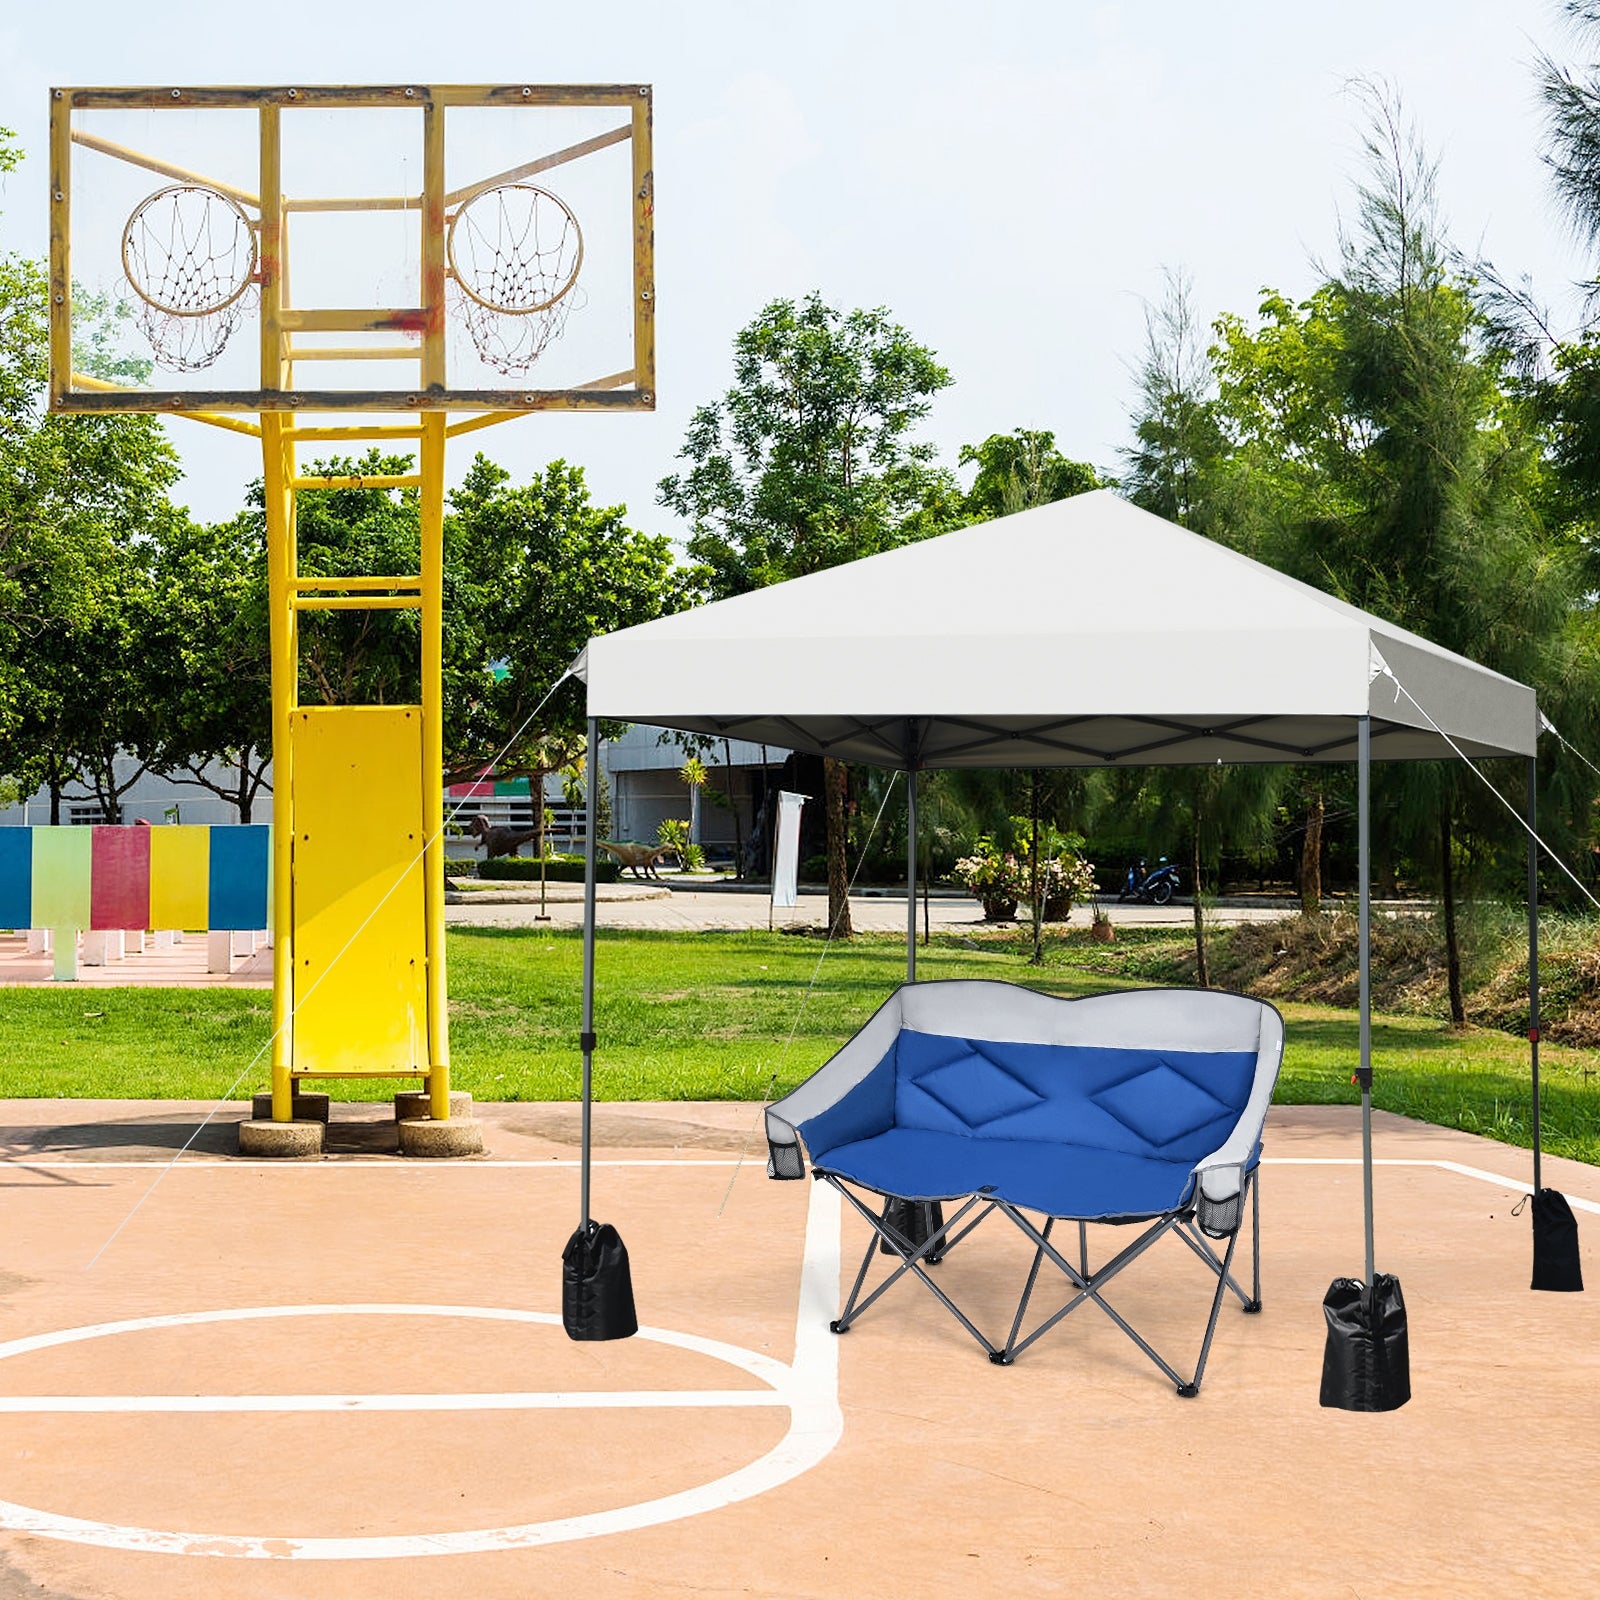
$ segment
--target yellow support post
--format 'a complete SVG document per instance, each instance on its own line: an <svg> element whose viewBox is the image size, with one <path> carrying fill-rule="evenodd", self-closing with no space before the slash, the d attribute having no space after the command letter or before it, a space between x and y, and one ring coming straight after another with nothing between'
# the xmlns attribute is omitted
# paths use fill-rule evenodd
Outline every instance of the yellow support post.
<svg viewBox="0 0 1600 1600"><path fill-rule="evenodd" d="M71 169L71 109L60 88L52 92L50 111L50 164L51 204L50 208L49 333L52 403L58 406L71 386L71 225L70 221Z"/></svg>
<svg viewBox="0 0 1600 1600"><path fill-rule="evenodd" d="M421 679L423 700L424 906L426 929L430 1117L439 1122L450 1116L450 1065L445 963L442 642L443 559L442 540L447 416L440 411L421 415ZM447 266L444 231L445 157L444 110L432 103L424 110L422 251L421 256L422 299L428 311L423 336L421 376L424 387L444 385L447 375L444 316Z"/></svg>
<svg viewBox="0 0 1600 1600"><path fill-rule="evenodd" d="M264 472L263 481L268 560L274 786L274 826L272 834L273 962L271 1082L273 1122L290 1122L293 1116L293 1035L294 989L293 844L294 816L291 717L297 698L297 622L294 608L297 555L291 487L293 449L283 413L264 411L260 417ZM279 107L264 103L260 109L261 230L260 361L262 389L278 389L282 382L282 193Z"/></svg>

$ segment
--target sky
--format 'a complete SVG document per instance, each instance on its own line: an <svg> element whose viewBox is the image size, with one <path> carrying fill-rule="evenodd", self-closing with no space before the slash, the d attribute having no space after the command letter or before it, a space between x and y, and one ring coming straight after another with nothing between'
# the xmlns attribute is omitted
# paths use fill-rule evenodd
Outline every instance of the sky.
<svg viewBox="0 0 1600 1600"><path fill-rule="evenodd" d="M1387 82L1441 165L1439 197L1454 240L1556 298L1589 269L1566 230L1541 165L1534 67L1540 49L1570 60L1576 48L1552 0L1348 0L1336 9L1302 0L1143 0L1136 5L1024 0L837 0L650 3L425 5L416 0L281 0L255 11L193 0L78 0L69 8L0 0L0 123L17 132L30 158L0 181L0 248L41 256L46 249L45 138L49 86L103 84L649 82L654 91L658 402L653 415L531 415L475 439L520 481L557 456L583 464L597 502L627 505L633 526L682 538L687 530L655 501L694 409L728 388L733 335L770 300L818 291L836 307L883 307L953 373L922 431L952 468L961 445L1019 426L1052 431L1066 454L1115 471L1127 431L1146 312L1172 271L1189 275L1198 314L1251 313L1263 287L1308 293L1354 207L1362 115L1348 85L1361 77ZM231 516L260 465L254 442L176 419L168 425L187 472L178 495L203 519ZM471 464L462 440L449 460L452 480Z"/></svg>

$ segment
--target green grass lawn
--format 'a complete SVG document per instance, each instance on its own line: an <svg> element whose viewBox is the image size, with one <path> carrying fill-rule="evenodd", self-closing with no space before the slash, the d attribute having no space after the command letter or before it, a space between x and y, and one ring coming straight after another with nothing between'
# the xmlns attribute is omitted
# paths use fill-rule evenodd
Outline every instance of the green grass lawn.
<svg viewBox="0 0 1600 1600"><path fill-rule="evenodd" d="M759 1099L795 1085L858 1027L904 975L904 948L895 936L866 936L824 952L818 940L768 933L600 934L597 959L597 1093L605 1099ZM269 1002L262 991L111 989L62 987L0 991L0 1084L8 1096L215 1098L265 1087ZM453 1081L480 1099L545 1100L575 1097L578 1087L580 941L572 931L454 930L449 937ZM1526 1042L1510 1034L1450 1027L1424 1018L1380 1015L1374 1019L1375 1103L1388 1110L1526 1145L1529 1141ZM1113 947L1057 938L1043 968L1026 966L1022 943L941 938L919 955L919 977L1010 977L1056 994L1075 995L1166 980L1175 946L1173 934L1128 932ZM1282 1103L1355 1103L1356 1016L1327 1007L1287 1006L1288 1046L1277 1098ZM1585 1081L1586 1051L1545 1046L1545 1144L1550 1151L1600 1163L1600 1084ZM328 1086L343 1098L372 1098L374 1087L348 1081Z"/></svg>

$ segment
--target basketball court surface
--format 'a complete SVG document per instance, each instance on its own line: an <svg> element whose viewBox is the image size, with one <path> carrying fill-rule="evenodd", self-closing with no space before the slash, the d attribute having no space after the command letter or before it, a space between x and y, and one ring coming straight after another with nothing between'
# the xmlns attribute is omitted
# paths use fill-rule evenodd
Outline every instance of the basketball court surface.
<svg viewBox="0 0 1600 1600"><path fill-rule="evenodd" d="M572 1344L560 1327L560 1250L577 1214L576 1106L481 1105L489 1153L466 1163L401 1161L386 1107L338 1107L327 1159L301 1163L238 1160L230 1106L173 1162L211 1108L201 1105L13 1101L0 1112L0 1597L48 1600L202 1596L781 1596L1164 1595L1213 1590L1260 1596L1592 1595L1600 1541L1592 1516L1600 1330L1595 1295L1532 1295L1528 1217L1510 1215L1528 1179L1525 1151L1378 1116L1378 1261L1401 1277L1410 1313L1414 1401L1398 1413L1363 1416L1318 1408L1323 1293L1332 1277L1360 1270L1358 1121L1344 1108L1284 1109L1269 1119L1262 1196L1264 1313L1225 1309L1201 1396L1184 1402L1108 1321L1086 1306L1009 1368L992 1367L928 1294L903 1283L841 1339L826 1330L865 1237L822 1185L768 1181L755 1105L604 1105L596 1109L595 1215L618 1226L630 1250L642 1334L617 1344ZM1170 1240L1121 1278L1113 1298L1158 1343L1187 1348L1208 1303L1203 1269ZM981 1320L1004 1321L1029 1260L1019 1234L983 1230L936 1269ZM1596 1277L1600 1173L1552 1160L1546 1178L1574 1198Z"/></svg>

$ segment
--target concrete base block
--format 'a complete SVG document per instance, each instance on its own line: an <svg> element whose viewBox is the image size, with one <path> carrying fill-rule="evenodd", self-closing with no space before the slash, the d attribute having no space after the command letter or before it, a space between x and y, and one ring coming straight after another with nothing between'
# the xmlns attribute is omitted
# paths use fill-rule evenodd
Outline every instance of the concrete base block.
<svg viewBox="0 0 1600 1600"><path fill-rule="evenodd" d="M30 955L48 954L52 952L53 944L51 931L47 929L30 929L27 934L27 950Z"/></svg>
<svg viewBox="0 0 1600 1600"><path fill-rule="evenodd" d="M394 1096L394 1114L397 1122L430 1118L430 1097L427 1091L401 1091ZM452 1120L472 1115L472 1094L462 1091L451 1091L449 1097L449 1115Z"/></svg>
<svg viewBox="0 0 1600 1600"><path fill-rule="evenodd" d="M315 1121L325 1124L329 1121L330 1102L327 1093L295 1091L292 1098L292 1116L295 1121ZM255 1093L252 1098L252 1117L259 1121L271 1120L272 1111L272 1096L270 1092Z"/></svg>
<svg viewBox="0 0 1600 1600"><path fill-rule="evenodd" d="M267 1120L253 1120L239 1123L239 1155L254 1157L285 1158L321 1156L325 1130L324 1122L312 1120L298 1120L286 1123L278 1123Z"/></svg>
<svg viewBox="0 0 1600 1600"><path fill-rule="evenodd" d="M453 1119L437 1122L426 1119L406 1119L398 1124L399 1147L401 1155L426 1158L465 1157L483 1154L484 1146L481 1124L474 1118Z"/></svg>
<svg viewBox="0 0 1600 1600"><path fill-rule="evenodd" d="M232 946L232 932L225 930L213 930L207 934L207 973L227 975L231 973L233 953Z"/></svg>
<svg viewBox="0 0 1600 1600"><path fill-rule="evenodd" d="M82 945L81 960L84 966L102 967L124 958L125 950L123 930L92 929L84 933Z"/></svg>

